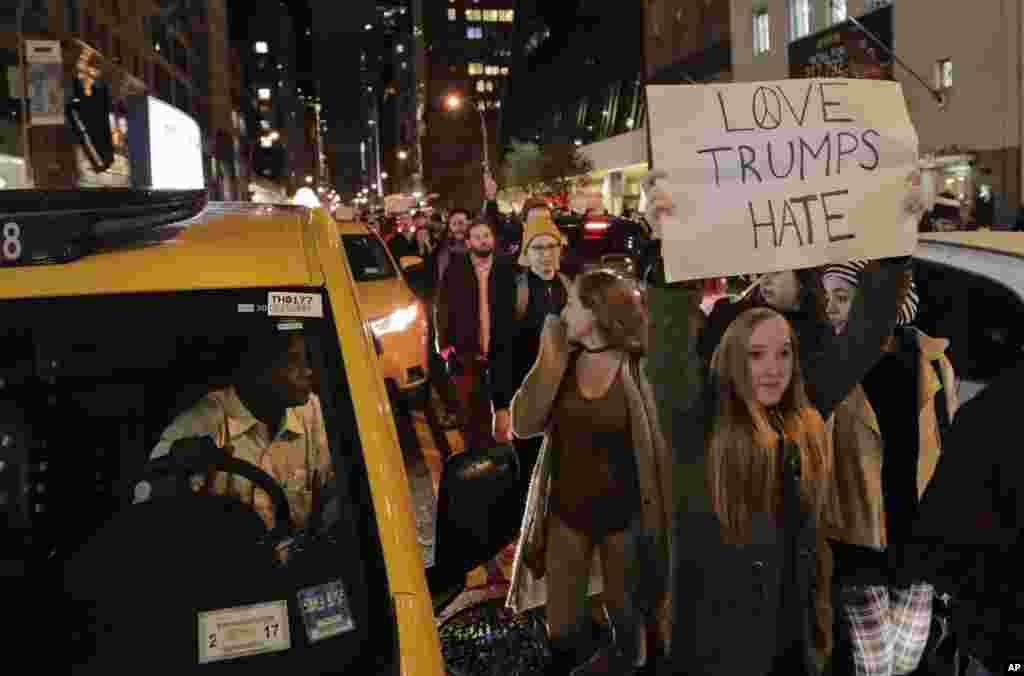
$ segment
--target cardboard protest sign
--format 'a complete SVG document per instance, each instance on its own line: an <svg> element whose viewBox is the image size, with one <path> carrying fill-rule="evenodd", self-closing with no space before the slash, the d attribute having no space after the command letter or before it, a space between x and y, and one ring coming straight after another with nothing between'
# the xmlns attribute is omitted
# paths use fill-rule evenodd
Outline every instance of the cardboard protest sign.
<svg viewBox="0 0 1024 676"><path fill-rule="evenodd" d="M920 204L915 198L918 182L918 139L908 114L900 86L896 82L843 79L803 79L768 82L648 87L654 167L667 175L659 183L672 207L662 221L663 252L667 282L810 267L857 258L868 259L912 254L916 246Z"/></svg>

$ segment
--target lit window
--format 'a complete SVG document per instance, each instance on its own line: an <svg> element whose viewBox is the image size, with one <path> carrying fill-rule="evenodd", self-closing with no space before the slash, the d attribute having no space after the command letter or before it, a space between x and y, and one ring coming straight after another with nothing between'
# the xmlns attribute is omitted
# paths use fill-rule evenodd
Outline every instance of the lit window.
<svg viewBox="0 0 1024 676"><path fill-rule="evenodd" d="M766 9L755 10L753 17L753 48L755 54L766 53L770 51L770 20L769 15Z"/></svg>
<svg viewBox="0 0 1024 676"><path fill-rule="evenodd" d="M481 93L485 91L486 87L485 83L483 80L479 80L478 82L477 80L477 91Z"/></svg>
<svg viewBox="0 0 1024 676"><path fill-rule="evenodd" d="M510 71L509 67L502 67L501 70L501 75L508 75Z"/></svg>
<svg viewBox="0 0 1024 676"><path fill-rule="evenodd" d="M403 70L407 70L408 68L408 62L404 61L401 64L401 66Z"/></svg>
<svg viewBox="0 0 1024 676"><path fill-rule="evenodd" d="M467 21L477 21L477 22L482 20L482 11L478 9L467 9L465 12Z"/></svg>
<svg viewBox="0 0 1024 676"><path fill-rule="evenodd" d="M483 20L487 22L498 22L498 9L484 9L483 12Z"/></svg>
<svg viewBox="0 0 1024 676"><path fill-rule="evenodd" d="M467 28L467 38L471 40L479 40L483 38L483 31L482 27L478 26L471 26Z"/></svg>
<svg viewBox="0 0 1024 676"><path fill-rule="evenodd" d="M265 130L269 130L271 128L271 124L269 121L265 120L261 120L260 122L261 128Z"/></svg>
<svg viewBox="0 0 1024 676"><path fill-rule="evenodd" d="M500 10L499 14L500 18L500 21L509 23L514 22L514 10Z"/></svg>
<svg viewBox="0 0 1024 676"><path fill-rule="evenodd" d="M486 89L489 93L494 91L494 85L493 81L487 81L486 84Z"/></svg>
<svg viewBox="0 0 1024 676"><path fill-rule="evenodd" d="M396 47L396 52L400 54L404 53L405 51L405 46L402 44L398 44Z"/></svg>
<svg viewBox="0 0 1024 676"><path fill-rule="evenodd" d="M936 64L936 87L939 89L950 89L953 85L953 64L951 59L941 59Z"/></svg>
<svg viewBox="0 0 1024 676"><path fill-rule="evenodd" d="M810 34L813 26L812 5L811 0L789 0L790 34L790 40L796 40Z"/></svg>
<svg viewBox="0 0 1024 676"><path fill-rule="evenodd" d="M472 76L475 75L479 75L483 74L484 70L483 64L474 62L468 64L468 74Z"/></svg>
<svg viewBox="0 0 1024 676"><path fill-rule="evenodd" d="M831 0L831 23L838 23L847 20L847 4L846 0Z"/></svg>
<svg viewBox="0 0 1024 676"><path fill-rule="evenodd" d="M497 66L488 65L486 68L486 75L491 76L498 75L500 71Z"/></svg>
<svg viewBox="0 0 1024 676"><path fill-rule="evenodd" d="M495 104L495 108L500 109L501 107L501 101L496 101Z"/></svg>
<svg viewBox="0 0 1024 676"><path fill-rule="evenodd" d="M268 88L259 88L257 91L258 99L261 101L267 101L271 99L271 90Z"/></svg>
<svg viewBox="0 0 1024 676"><path fill-rule="evenodd" d="M448 20L451 21L456 21L457 17L457 10L454 8L448 8Z"/></svg>
<svg viewBox="0 0 1024 676"><path fill-rule="evenodd" d="M260 54L267 54L269 50L268 43L264 41L257 41L254 45L254 49L255 53Z"/></svg>

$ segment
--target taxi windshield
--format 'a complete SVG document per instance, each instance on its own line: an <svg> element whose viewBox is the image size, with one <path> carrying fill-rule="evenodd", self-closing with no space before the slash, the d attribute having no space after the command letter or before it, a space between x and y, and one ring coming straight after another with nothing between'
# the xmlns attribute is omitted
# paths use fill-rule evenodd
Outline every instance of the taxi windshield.
<svg viewBox="0 0 1024 676"><path fill-rule="evenodd" d="M382 548L352 399L330 306L321 288L240 290L72 297L0 302L0 523L4 545L0 558L5 597L26 584L60 598L36 599L18 611L29 624L50 622L49 613L60 613L60 659L83 665L97 652L96 622L110 622L113 643L141 640L162 626L169 646L181 637L188 660L195 660L196 621L254 605L288 602L298 615L291 625L291 647L314 644L340 672L374 673L397 660L394 623ZM182 440L202 438L269 476L286 500L270 498L258 486L217 471L191 476L193 493L149 479L155 459L179 452ZM288 554L287 565L262 559L260 544L244 540L250 526L272 538L280 518L293 520L292 540L273 541ZM202 644L199 659L232 659L229 647ZM229 502L211 509L203 494ZM93 570L77 588L74 571ZM167 647L169 664L178 657ZM146 603L132 605L140 592Z"/></svg>
<svg viewBox="0 0 1024 676"><path fill-rule="evenodd" d="M357 282L374 281L395 278L397 273L385 248L378 238L370 235L343 235L342 239L354 277Z"/></svg>

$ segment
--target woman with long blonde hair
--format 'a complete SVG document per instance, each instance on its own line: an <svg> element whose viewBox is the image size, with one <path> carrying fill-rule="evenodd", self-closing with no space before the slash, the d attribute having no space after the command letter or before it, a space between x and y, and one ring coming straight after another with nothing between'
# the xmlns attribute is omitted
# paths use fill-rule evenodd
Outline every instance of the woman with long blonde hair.
<svg viewBox="0 0 1024 676"><path fill-rule="evenodd" d="M794 676L817 673L814 639L815 615L814 589L817 570L813 554L818 530L835 519L834 501L830 488L832 454L824 420L808 399L800 370L798 341L788 321L774 309L757 307L742 314L728 327L712 359L710 385L713 402L708 412L706 478L712 506L721 526L723 543L743 546L763 539L765 530L776 530L784 544L778 586L778 617L771 676Z"/></svg>

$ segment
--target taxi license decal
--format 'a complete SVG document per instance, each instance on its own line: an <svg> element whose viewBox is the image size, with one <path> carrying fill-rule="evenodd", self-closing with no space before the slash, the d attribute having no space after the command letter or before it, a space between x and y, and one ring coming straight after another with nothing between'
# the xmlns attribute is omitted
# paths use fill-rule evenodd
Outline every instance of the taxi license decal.
<svg viewBox="0 0 1024 676"><path fill-rule="evenodd" d="M311 293L283 292L272 291L268 293L268 316L319 318L323 318L323 306L321 294Z"/></svg>
<svg viewBox="0 0 1024 676"><path fill-rule="evenodd" d="M325 584L301 590L297 593L299 608L302 614L310 644L356 629L356 627L344 588L340 579Z"/></svg>
<svg viewBox="0 0 1024 676"><path fill-rule="evenodd" d="M203 664L259 654L288 650L291 646L288 616L287 601L282 600L273 602L198 613L199 664Z"/></svg>
<svg viewBox="0 0 1024 676"><path fill-rule="evenodd" d="M302 330L304 326L301 321L282 321L277 324L278 331L289 331Z"/></svg>

